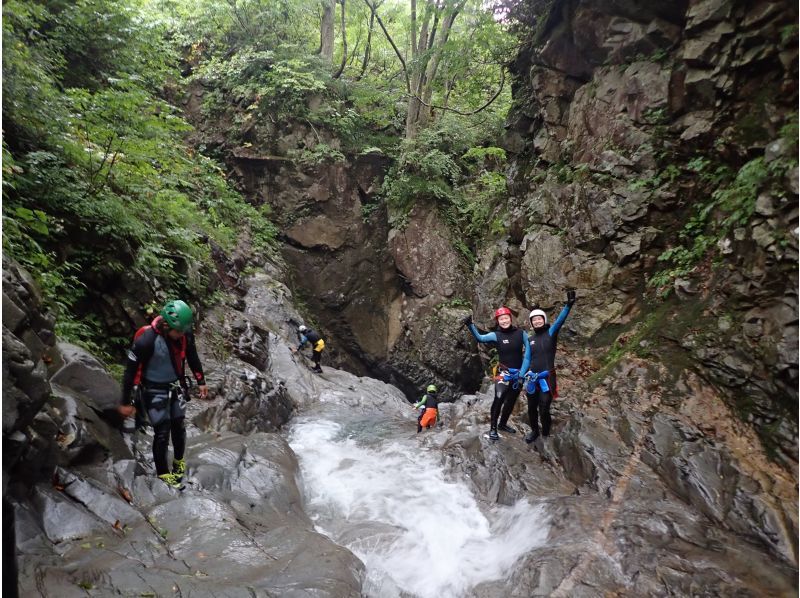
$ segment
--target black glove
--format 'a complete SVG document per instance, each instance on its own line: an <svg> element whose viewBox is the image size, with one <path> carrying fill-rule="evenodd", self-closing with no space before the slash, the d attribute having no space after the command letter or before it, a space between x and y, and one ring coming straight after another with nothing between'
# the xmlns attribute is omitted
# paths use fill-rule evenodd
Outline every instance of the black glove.
<svg viewBox="0 0 800 598"><path fill-rule="evenodd" d="M576 293L574 289L571 289L567 290L567 305L571 306L575 303L576 299Z"/></svg>
<svg viewBox="0 0 800 598"><path fill-rule="evenodd" d="M473 323L472 316L470 313L469 315L468 315L462 319L462 323L464 326L468 326Z"/></svg>

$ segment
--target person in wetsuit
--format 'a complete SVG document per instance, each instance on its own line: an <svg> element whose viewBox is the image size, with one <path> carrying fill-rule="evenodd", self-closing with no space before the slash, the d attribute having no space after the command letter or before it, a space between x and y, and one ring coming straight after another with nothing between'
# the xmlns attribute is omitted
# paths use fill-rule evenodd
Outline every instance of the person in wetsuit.
<svg viewBox="0 0 800 598"><path fill-rule="evenodd" d="M325 342L317 332L303 325L298 326L299 346L291 352L295 353L302 350L304 346L308 343L312 346L312 360L314 364L313 372L322 373L322 369L320 364L322 352L325 346Z"/></svg>
<svg viewBox="0 0 800 598"><path fill-rule="evenodd" d="M423 428L429 429L436 424L438 417L438 390L435 385L431 384L426 387L426 392L420 400L412 406L416 409L421 409L418 419L417 433L421 432Z"/></svg>
<svg viewBox="0 0 800 598"><path fill-rule="evenodd" d="M528 370L530 359L530 346L527 332L512 325L512 313L508 307L501 307L495 311L496 326L494 330L485 334L480 334L472 321L472 316L467 316L463 321L475 339L481 343L496 343L499 361L497 375L495 379L495 393L490 413L490 424L489 439L498 440L498 429L508 433L516 433L515 429L508 425L508 420L521 389L521 375Z"/></svg>
<svg viewBox="0 0 800 598"><path fill-rule="evenodd" d="M192 309L182 300L169 301L151 324L141 327L135 334L133 344L128 353L125 372L123 376L121 404L117 410L125 417L135 416L137 408L144 410L154 430L153 455L158 477L171 487L181 489L186 466L184 458L185 444L185 408L188 392L184 379L185 366L187 362L195 377L201 398L206 399L208 391L192 331ZM173 443L172 472L168 467L167 458L170 435ZM133 406L133 392L135 385L141 393L141 404Z"/></svg>
<svg viewBox="0 0 800 598"><path fill-rule="evenodd" d="M540 435L539 424L541 418L541 435L547 438L550 434L551 422L550 408L556 387L555 366L555 358L558 334L576 299L575 290L568 290L566 303L555 321L552 325L547 326L547 315L542 309L535 309L530 312L529 319L533 332L530 338L530 371L533 376L546 372L546 384L535 382L526 384L526 394L531 431L526 435L525 440L529 443L536 442Z"/></svg>

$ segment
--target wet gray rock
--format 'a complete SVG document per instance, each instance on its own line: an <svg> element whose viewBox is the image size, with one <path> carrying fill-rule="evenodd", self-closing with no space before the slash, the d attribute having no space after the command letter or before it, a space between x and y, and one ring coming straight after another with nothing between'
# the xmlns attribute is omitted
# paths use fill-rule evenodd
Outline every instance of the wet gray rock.
<svg viewBox="0 0 800 598"><path fill-rule="evenodd" d="M545 503L550 530L548 544L527 554L515 567L507 580L479 585L471 596L590 596L610 592L641 595L683 594L792 595L797 568L796 536L796 489L777 466L764 467L743 442L740 450L728 450L718 441L724 426L737 425L717 396L712 409L697 394L687 395L672 408L645 390L664 384L664 369L643 360L621 362L594 391L580 390L555 402L553 436L545 441L549 459L516 435L504 434L496 444L483 439L491 396L464 397L448 408L446 425L432 442L442 443L445 462L453 474L467 481L486 501L508 504L527 496ZM528 417L523 407L510 421L515 427L524 429ZM695 392L692 379L677 392Z"/></svg>
<svg viewBox="0 0 800 598"><path fill-rule="evenodd" d="M57 344L65 364L49 379L52 383L81 394L91 400L93 406L99 410L114 409L120 402L121 391L119 383L111 377L103 366L96 358L83 348L68 343L62 342Z"/></svg>

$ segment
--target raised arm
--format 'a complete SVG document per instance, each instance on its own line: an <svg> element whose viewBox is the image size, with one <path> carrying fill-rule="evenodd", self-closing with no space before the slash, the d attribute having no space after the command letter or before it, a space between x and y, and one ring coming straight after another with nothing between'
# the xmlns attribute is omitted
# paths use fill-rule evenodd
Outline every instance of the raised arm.
<svg viewBox="0 0 800 598"><path fill-rule="evenodd" d="M576 297L574 290L567 290L567 301L559 315L550 327L549 334L553 336L557 334L571 310L573 304L575 303Z"/></svg>
<svg viewBox="0 0 800 598"><path fill-rule="evenodd" d="M467 327L477 341L482 343L497 342L497 338L495 332L489 332L485 334L480 334L474 324L475 323L470 322Z"/></svg>

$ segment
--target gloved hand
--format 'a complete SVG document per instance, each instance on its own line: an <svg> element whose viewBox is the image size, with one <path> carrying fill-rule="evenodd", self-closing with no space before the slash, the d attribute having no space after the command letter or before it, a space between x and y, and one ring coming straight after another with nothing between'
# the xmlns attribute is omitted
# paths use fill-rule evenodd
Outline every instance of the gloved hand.
<svg viewBox="0 0 800 598"><path fill-rule="evenodd" d="M468 315L462 319L462 323L464 326L468 326L473 323L472 315L470 314Z"/></svg>
<svg viewBox="0 0 800 598"><path fill-rule="evenodd" d="M576 292L574 289L571 289L567 290L567 305L571 306L575 303L576 299Z"/></svg>

